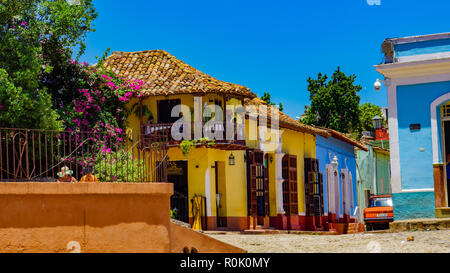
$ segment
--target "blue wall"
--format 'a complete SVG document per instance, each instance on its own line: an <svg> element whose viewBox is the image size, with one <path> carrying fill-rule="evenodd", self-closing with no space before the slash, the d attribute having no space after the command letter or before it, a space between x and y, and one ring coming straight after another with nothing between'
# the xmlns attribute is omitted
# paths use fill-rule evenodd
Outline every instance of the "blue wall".
<svg viewBox="0 0 450 273"><path fill-rule="evenodd" d="M339 175L340 174L342 169L348 168L351 174L353 183L352 185L353 189L353 198L354 204L352 204L351 209L352 215L357 204L357 189L356 185L357 181L356 172L356 161L354 151L354 146L340 140L333 138L334 137L325 138L321 136L316 136L316 158L319 159L319 170L323 175L324 185L323 183L324 191L324 210L326 214L328 212L327 201L327 180L326 165L330 164L330 158L329 153L331 153L331 160L336 155L339 163L338 168ZM342 199L342 183L340 175L339 176L340 194L340 211L341 215L343 214Z"/></svg>
<svg viewBox="0 0 450 273"><path fill-rule="evenodd" d="M444 52L450 52L450 39L441 39L439 40L435 40L419 42L412 43L400 44L396 45L395 48L396 57L403 57L416 55L429 54Z"/></svg>
<svg viewBox="0 0 450 273"><path fill-rule="evenodd" d="M397 193L393 194L394 212L394 221L401 220L409 219L426 218L435 218L435 205L434 192L412 192L410 193Z"/></svg>
<svg viewBox="0 0 450 273"><path fill-rule="evenodd" d="M432 137L431 128L431 120L430 105L434 100L450 91L450 81L442 82L401 86L397 87L398 132L399 134L399 145L402 186L402 190L415 189L434 188L433 171ZM421 129L417 131L410 131L409 125L418 123L421 124ZM440 151L440 158L442 158L442 152ZM438 118L441 117L438 110ZM419 150L424 147L424 151Z"/></svg>

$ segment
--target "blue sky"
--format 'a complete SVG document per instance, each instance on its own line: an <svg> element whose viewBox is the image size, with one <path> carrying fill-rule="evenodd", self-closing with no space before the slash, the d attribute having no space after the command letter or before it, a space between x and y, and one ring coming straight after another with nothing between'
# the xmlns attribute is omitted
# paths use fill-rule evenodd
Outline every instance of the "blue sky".
<svg viewBox="0 0 450 273"><path fill-rule="evenodd" d="M364 87L360 94L362 102L371 102L384 107L388 105L385 87L379 93L373 90L373 82L380 76L372 66L382 61L381 44L385 38L446 32L450 32L450 21L448 17L450 0L380 0L382 5L368 5L366 0L275 1L231 0L189 0L154 1L150 0L93 0L99 16L95 22L96 32L88 35L86 52L80 60L92 63L96 62L95 56L101 56L109 46L112 51L133 51L163 49L196 68L221 80L244 85L260 96L267 90L271 93L273 101L283 103L286 113L293 117L300 116L304 111L304 106L309 104L306 78L317 76L318 71L331 75L338 65L345 74L357 74L357 83Z"/></svg>

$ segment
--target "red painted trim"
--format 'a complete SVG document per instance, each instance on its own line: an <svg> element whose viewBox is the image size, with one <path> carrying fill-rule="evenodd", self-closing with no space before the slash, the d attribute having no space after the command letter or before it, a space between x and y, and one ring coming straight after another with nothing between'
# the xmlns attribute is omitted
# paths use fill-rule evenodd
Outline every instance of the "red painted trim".
<svg viewBox="0 0 450 273"><path fill-rule="evenodd" d="M271 216L270 219L270 227L272 227L279 230L287 230L288 228L287 221L287 217L283 214L279 214L276 216Z"/></svg>

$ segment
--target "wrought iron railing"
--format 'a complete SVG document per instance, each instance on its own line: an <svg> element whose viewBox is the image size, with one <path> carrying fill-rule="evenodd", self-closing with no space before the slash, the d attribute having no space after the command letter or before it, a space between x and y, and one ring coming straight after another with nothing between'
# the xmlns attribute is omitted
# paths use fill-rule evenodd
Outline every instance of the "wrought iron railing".
<svg viewBox="0 0 450 273"><path fill-rule="evenodd" d="M132 134L122 132L99 133L71 131L57 131L26 129L18 129L0 128L0 182L54 182L64 180L68 178L61 179L62 171L67 170L75 180L80 181L88 173L93 175L99 182L167 182L167 145L163 142L144 142L140 133Z"/></svg>
<svg viewBox="0 0 450 273"><path fill-rule="evenodd" d="M175 140L172 136L172 123L159 123L155 124L147 124L141 126L141 132L143 136L145 143L160 142L165 142L169 144L178 144L182 141ZM237 132L234 132L234 137L231 141L226 139L226 129L225 124L214 124L211 129L211 132L214 133L218 131L223 136L221 140L215 140L215 143L224 144L228 144L232 143L234 144L245 145L245 140L239 140ZM195 136L194 135L194 124L192 121L191 126L191 137ZM180 134L182 134L184 127L180 128Z"/></svg>

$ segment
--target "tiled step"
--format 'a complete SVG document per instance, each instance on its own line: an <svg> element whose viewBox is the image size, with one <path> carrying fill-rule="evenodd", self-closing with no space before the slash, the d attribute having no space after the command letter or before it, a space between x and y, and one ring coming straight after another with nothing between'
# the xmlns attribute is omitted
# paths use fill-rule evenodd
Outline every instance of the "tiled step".
<svg viewBox="0 0 450 273"><path fill-rule="evenodd" d="M339 234L353 234L365 231L364 224L360 223L329 223L329 230L333 232L335 232Z"/></svg>

